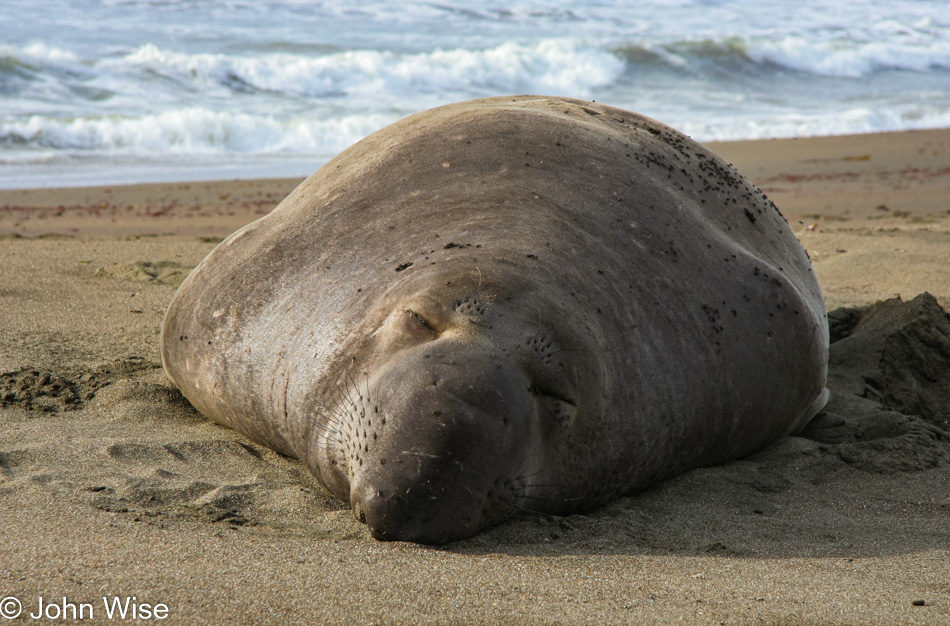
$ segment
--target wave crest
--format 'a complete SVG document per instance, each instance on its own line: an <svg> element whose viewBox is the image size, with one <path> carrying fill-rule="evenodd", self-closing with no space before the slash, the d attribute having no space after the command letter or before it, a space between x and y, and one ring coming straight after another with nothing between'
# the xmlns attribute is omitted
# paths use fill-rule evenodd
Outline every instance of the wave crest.
<svg viewBox="0 0 950 626"><path fill-rule="evenodd" d="M326 98L348 95L406 94L412 92L439 92L482 88L492 90L584 93L592 88L609 84L623 72L623 62L607 51L566 40L546 40L531 46L509 43L482 50L454 49L412 54L399 54L390 51L356 50L320 56L273 54L249 57L214 54L187 54L163 50L149 43L125 57L102 62L102 66L114 71L135 69L201 87L211 84L237 91L276 92L311 98Z"/></svg>
<svg viewBox="0 0 950 626"><path fill-rule="evenodd" d="M20 155L22 161L36 159L43 151L72 152L104 152L129 155L243 153L332 155L395 119L382 115L356 115L323 120L301 118L284 122L269 117L216 111L200 108L188 108L159 114L136 117L111 117L58 119L35 116L20 122L0 123L0 146L12 146L29 150Z"/></svg>
<svg viewBox="0 0 950 626"><path fill-rule="evenodd" d="M825 77L862 78L881 71L898 70L924 72L934 69L950 68L950 42L918 40L899 43L892 41L873 41L857 42L843 39L815 41L792 35L775 40L764 39L745 39L734 37L675 41L661 44L628 44L617 47L616 52L623 57L632 70L655 69L661 71L682 71L716 80L718 71L726 70L741 74L766 75L781 71L791 71Z"/></svg>

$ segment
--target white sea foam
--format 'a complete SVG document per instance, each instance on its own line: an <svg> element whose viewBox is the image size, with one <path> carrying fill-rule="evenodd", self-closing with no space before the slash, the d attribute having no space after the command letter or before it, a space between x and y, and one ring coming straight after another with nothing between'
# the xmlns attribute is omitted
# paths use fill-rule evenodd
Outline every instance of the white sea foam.
<svg viewBox="0 0 950 626"><path fill-rule="evenodd" d="M76 153L100 151L115 154L146 156L150 154L212 154L239 153L332 155L394 119L381 114L320 119L299 118L284 123L271 118L238 113L216 112L198 107L133 118L110 117L57 120L34 116L22 122L0 123L0 138L9 143L30 144L35 150L24 152L0 152L0 162L21 162L47 158L49 150Z"/></svg>
<svg viewBox="0 0 950 626"><path fill-rule="evenodd" d="M491 88L512 91L568 91L584 96L593 88L609 85L624 71L623 62L608 51L569 40L545 40L533 45L522 45L510 42L482 50L453 49L414 54L400 54L392 51L356 50L321 56L270 54L250 57L219 54L185 54L161 49L151 43L122 58L102 61L102 68L115 72L134 68L141 72L150 72L199 87L214 85L282 93L311 98L341 97L347 95L365 95L376 97L381 93L399 94Z"/></svg>
<svg viewBox="0 0 950 626"><path fill-rule="evenodd" d="M929 42L917 45L901 42L869 42L857 43L850 41L834 40L822 42L809 41L800 37L786 37L778 41L755 41L746 46L746 52L750 58L759 63L767 62L799 71L825 76L857 78L883 70L904 70L924 72L933 68L950 68L950 41Z"/></svg>
<svg viewBox="0 0 950 626"><path fill-rule="evenodd" d="M731 119L721 119L711 122L693 117L672 121L673 125L685 133L704 142L778 138L872 133L905 130L921 130L950 127L950 114L945 110L932 109L925 107L903 113L871 109L864 106L835 112L790 113L780 117L775 116L759 117L737 116Z"/></svg>
<svg viewBox="0 0 950 626"><path fill-rule="evenodd" d="M5 44L0 44L0 58L11 58L28 64L35 63L74 63L79 61L78 57L72 52L49 46L42 42L34 42L21 46L16 46Z"/></svg>

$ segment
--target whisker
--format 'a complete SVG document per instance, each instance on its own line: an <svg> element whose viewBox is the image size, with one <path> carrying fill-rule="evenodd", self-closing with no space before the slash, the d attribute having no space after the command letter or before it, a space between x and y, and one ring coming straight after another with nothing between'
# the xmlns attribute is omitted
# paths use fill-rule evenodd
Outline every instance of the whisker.
<svg viewBox="0 0 950 626"><path fill-rule="evenodd" d="M339 434L339 430L341 423L335 419L324 416L325 415L317 411L316 415L322 418L323 422L316 422L313 426L325 432L332 432L335 434Z"/></svg>
<svg viewBox="0 0 950 626"><path fill-rule="evenodd" d="M369 385L370 377L368 370L362 374L365 376L365 396L367 402L372 402L373 399L370 394L370 389Z"/></svg>
<svg viewBox="0 0 950 626"><path fill-rule="evenodd" d="M542 468L529 474L527 471L525 471L510 480L517 481L522 482L526 480L543 474L549 470ZM532 484L531 486L537 486Z"/></svg>
<svg viewBox="0 0 950 626"><path fill-rule="evenodd" d="M342 395L345 399L349 409L354 410L357 408L357 403L352 397L348 378L349 374L347 372L347 377L344 378L343 382L343 386L337 385L337 387Z"/></svg>
<svg viewBox="0 0 950 626"><path fill-rule="evenodd" d="M591 351L587 349L579 348L560 348L549 353L552 356L559 353L564 352L578 352L591 353Z"/></svg>
<svg viewBox="0 0 950 626"><path fill-rule="evenodd" d="M349 398L349 383L351 382L353 383L354 391L361 402L363 400L363 396L360 394L359 389L357 382L353 378L349 370L348 370L346 374L346 381L345 381L347 392Z"/></svg>
<svg viewBox="0 0 950 626"><path fill-rule="evenodd" d="M323 412L317 413L332 423L339 426L343 425L343 420L347 415L346 411L342 411L338 408L332 408L323 403L318 401L318 407L322 408Z"/></svg>
<svg viewBox="0 0 950 626"><path fill-rule="evenodd" d="M380 390L382 386L385 375L379 378L375 394L374 409L375 414L381 411L379 404L379 399L381 398L381 394Z"/></svg>
<svg viewBox="0 0 950 626"><path fill-rule="evenodd" d="M337 411L339 411L342 416L349 414L349 408L347 405L347 399L344 395L339 385L336 385L334 389L336 395L335 399L338 406Z"/></svg>

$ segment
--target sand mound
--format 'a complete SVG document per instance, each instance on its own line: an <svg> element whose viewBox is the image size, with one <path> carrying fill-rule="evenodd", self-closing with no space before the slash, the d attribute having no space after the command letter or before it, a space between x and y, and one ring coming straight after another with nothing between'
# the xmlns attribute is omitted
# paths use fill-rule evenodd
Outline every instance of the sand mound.
<svg viewBox="0 0 950 626"><path fill-rule="evenodd" d="M950 315L943 311L933 296L925 292L907 303L895 298L860 309L838 309L828 315L832 336L830 386L837 391L875 400L885 407L909 415L915 415L950 432Z"/></svg>

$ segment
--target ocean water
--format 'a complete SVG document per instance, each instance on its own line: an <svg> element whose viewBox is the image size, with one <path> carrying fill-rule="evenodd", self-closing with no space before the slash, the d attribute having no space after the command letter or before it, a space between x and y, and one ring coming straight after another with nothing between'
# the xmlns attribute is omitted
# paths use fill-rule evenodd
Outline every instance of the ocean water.
<svg viewBox="0 0 950 626"><path fill-rule="evenodd" d="M3 0L0 10L0 187L60 186L170 180L308 175L349 144L406 115L445 103L486 96L531 93L589 98L650 115L702 141L854 133L950 126L950 3L940 0L804 0L765 2L759 0L541 1L525 0L371 0L362 2L283 0L44 0L41 11L34 0Z"/></svg>

